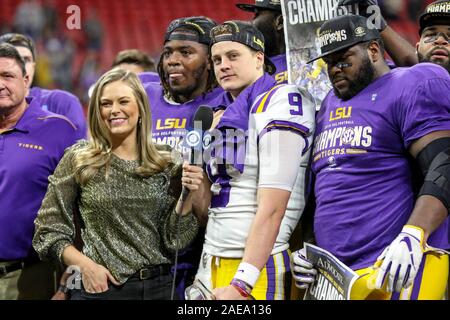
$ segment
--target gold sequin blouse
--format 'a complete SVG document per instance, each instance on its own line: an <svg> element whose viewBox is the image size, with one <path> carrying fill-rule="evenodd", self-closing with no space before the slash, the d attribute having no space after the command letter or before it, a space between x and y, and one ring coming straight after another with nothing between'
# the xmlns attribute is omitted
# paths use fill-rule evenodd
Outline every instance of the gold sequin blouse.
<svg viewBox="0 0 450 320"><path fill-rule="evenodd" d="M139 165L138 161L129 161L121 159L113 154L111 160L107 178L103 167L85 186L81 186L75 181L74 174L73 156L76 150L84 146L87 142L79 142L65 152L53 175L49 176L49 186L35 222L35 232L32 245L42 259L58 258L62 263L62 253L65 248L75 242L75 228L73 216L74 209L78 206L84 227L80 230L83 243L83 253L95 262L106 267L119 282L123 283L132 275L142 267L173 262L172 258L177 245L176 232L178 216L175 212L176 200L172 194L170 180L181 173L181 165L175 165L160 173L144 178L136 174L136 169ZM195 238L198 228L197 220L192 213L180 218L178 248L183 249Z"/></svg>

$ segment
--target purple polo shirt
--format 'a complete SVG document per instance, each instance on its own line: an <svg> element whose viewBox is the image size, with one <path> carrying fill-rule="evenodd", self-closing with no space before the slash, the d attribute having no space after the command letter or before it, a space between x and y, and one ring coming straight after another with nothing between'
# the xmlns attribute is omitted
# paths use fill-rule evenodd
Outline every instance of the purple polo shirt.
<svg viewBox="0 0 450 320"><path fill-rule="evenodd" d="M39 103L42 109L64 116L70 120L79 129L77 132L80 134L79 139L86 138L87 130L86 118L84 114L82 105L77 97L70 93L62 90L48 90L37 87L33 87L30 91L29 96L33 97L35 101Z"/></svg>
<svg viewBox="0 0 450 320"><path fill-rule="evenodd" d="M360 269L372 265L378 256L397 236L410 217L416 200L413 192L411 170L408 161L408 150L413 142L435 131L450 130L450 76L442 67L427 63L422 63L409 68L396 68L377 79L351 99L345 101L339 100L331 90L323 103L317 117L316 135L314 142L312 169L316 175L315 191L317 206L315 214L314 229L318 245L332 253L353 269ZM445 249L449 248L447 232L448 219L427 239L430 245Z"/></svg>
<svg viewBox="0 0 450 320"><path fill-rule="evenodd" d="M149 98L152 121L152 137L154 142L158 144L167 144L183 153L188 152L183 147L183 143L180 143L192 125L194 115L199 106L204 105L212 107L211 102L224 91L220 87L210 92L185 103L180 104L167 100L164 95L162 86L158 83L147 83L143 85Z"/></svg>
<svg viewBox="0 0 450 320"><path fill-rule="evenodd" d="M48 176L52 174L63 154L65 149L75 143L79 136L78 129L66 117L42 110L39 102L27 97L32 100L25 112L14 128L0 135L0 261L20 260L28 257L34 253L31 245L34 229L34 221L47 189L48 181Z"/></svg>

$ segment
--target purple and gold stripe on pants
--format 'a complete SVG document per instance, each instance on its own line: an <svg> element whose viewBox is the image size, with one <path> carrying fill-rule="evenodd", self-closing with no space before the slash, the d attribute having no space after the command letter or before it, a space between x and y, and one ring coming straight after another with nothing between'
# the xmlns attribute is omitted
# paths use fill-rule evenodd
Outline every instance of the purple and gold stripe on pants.
<svg viewBox="0 0 450 320"><path fill-rule="evenodd" d="M290 285L291 281L290 272L290 256L288 251L286 250L277 255L270 256L265 269L266 269L267 283L266 300L286 300L286 292L290 294Z"/></svg>
<svg viewBox="0 0 450 320"><path fill-rule="evenodd" d="M374 285L378 270L371 267L355 271L360 277L355 283L352 289L351 296L351 300L440 300L444 297L447 283L449 268L449 259L448 255L431 252L427 252L423 257L422 261L413 283L409 288L403 289L398 293L389 293L380 289L375 289Z"/></svg>
<svg viewBox="0 0 450 320"><path fill-rule="evenodd" d="M257 300L285 300L290 294L291 279L290 264L290 252L286 250L270 256L266 265L261 272L260 276L252 291L252 296ZM241 259L222 258L214 257L212 261L212 282L213 288L224 287L229 285L236 272L241 261Z"/></svg>

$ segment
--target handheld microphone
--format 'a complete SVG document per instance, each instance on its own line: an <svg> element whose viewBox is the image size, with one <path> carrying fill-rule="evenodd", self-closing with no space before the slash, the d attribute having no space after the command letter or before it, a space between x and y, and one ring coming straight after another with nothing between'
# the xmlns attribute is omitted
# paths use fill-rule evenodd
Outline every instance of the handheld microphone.
<svg viewBox="0 0 450 320"><path fill-rule="evenodd" d="M212 108L208 106L202 105L197 110L194 116L192 126L191 125L192 130L187 133L186 138L187 145L190 147L189 165L196 165L200 166L203 162L203 133L210 129L213 121L213 113ZM185 201L188 195L190 190L187 188L183 187L182 194L182 201Z"/></svg>
<svg viewBox="0 0 450 320"><path fill-rule="evenodd" d="M213 112L210 107L202 105L197 110L194 116L191 128L194 128L187 133L186 138L187 143L190 148L190 159L189 163L192 165L202 165L203 161L203 133L210 129L213 121ZM177 245L175 253L174 270L171 294L171 300L174 300L175 285L177 277L178 257L179 229L180 221L179 218L177 224L176 241ZM181 196L182 208L189 194L190 190L183 186Z"/></svg>

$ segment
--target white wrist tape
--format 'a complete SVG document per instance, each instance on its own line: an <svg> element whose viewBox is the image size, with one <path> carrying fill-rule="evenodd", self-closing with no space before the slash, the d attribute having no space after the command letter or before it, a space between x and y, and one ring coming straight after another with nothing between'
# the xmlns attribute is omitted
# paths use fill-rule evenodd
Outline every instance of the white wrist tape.
<svg viewBox="0 0 450 320"><path fill-rule="evenodd" d="M236 273L234 277L236 279L242 280L253 288L255 285L258 279L260 274L260 270L251 264L245 262L241 262Z"/></svg>

